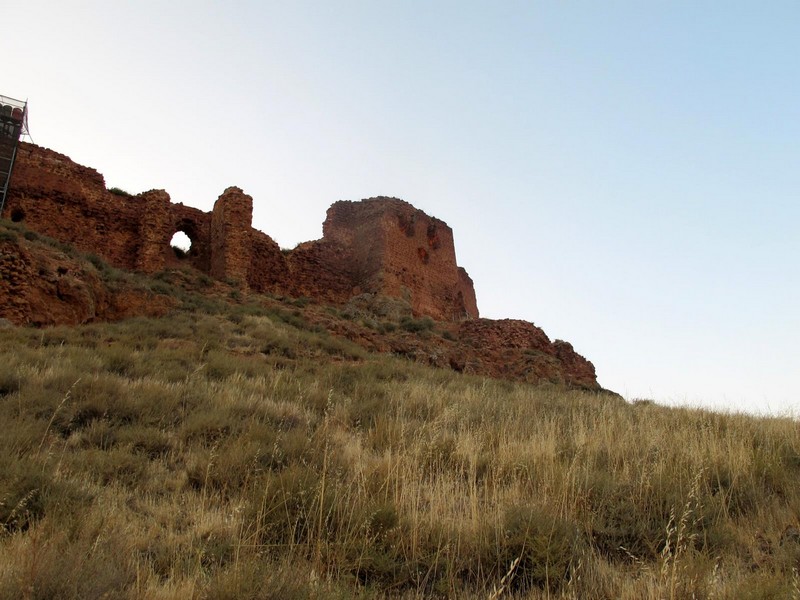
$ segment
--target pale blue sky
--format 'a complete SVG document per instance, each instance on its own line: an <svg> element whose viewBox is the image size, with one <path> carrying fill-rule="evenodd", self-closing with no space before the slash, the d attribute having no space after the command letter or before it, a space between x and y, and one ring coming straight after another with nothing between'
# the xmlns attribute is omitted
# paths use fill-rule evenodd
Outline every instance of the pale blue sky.
<svg viewBox="0 0 800 600"><path fill-rule="evenodd" d="M308 2L28 1L4 7L4 21L17 24L0 38L4 62L0 94L29 99L32 139L102 171L108 184L134 192L164 187L176 201L207 209L226 186L238 185L255 198L254 224L285 246L320 237L326 208L336 200L385 195L399 196L453 226L459 262L472 274L483 316L525 318L544 328L550 337L566 339L595 364L601 384L628 397L757 412L800 413L797 390L800 288L800 5L796 2Z"/></svg>

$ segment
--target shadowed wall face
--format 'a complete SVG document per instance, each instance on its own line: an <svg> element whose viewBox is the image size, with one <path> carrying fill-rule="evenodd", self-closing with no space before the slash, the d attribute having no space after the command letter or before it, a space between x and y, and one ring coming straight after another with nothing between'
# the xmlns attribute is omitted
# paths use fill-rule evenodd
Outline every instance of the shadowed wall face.
<svg viewBox="0 0 800 600"><path fill-rule="evenodd" d="M324 239L338 242L349 248L353 282L357 289L405 299L410 303L415 313L427 315L442 320L456 320L479 317L471 278L457 264L452 230L445 222L430 216L399 199L379 197L357 202L339 201L330 208L323 228Z"/></svg>

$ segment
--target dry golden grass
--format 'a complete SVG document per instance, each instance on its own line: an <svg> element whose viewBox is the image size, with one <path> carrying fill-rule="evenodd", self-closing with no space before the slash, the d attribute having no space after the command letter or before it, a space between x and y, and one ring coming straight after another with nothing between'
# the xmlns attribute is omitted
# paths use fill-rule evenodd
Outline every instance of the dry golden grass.
<svg viewBox="0 0 800 600"><path fill-rule="evenodd" d="M626 403L614 396L493 381L424 368L403 360L369 355L347 342L306 330L300 316L251 307L212 314L186 311L166 318L47 330L7 329L0 333L0 598L559 598L686 599L800 598L800 545L782 532L800 517L800 428L796 421Z"/></svg>

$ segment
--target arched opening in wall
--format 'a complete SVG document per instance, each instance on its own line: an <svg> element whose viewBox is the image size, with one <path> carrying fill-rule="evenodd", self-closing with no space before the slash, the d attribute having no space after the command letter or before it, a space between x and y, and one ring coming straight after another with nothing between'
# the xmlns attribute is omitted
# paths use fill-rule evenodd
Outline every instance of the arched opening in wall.
<svg viewBox="0 0 800 600"><path fill-rule="evenodd" d="M188 234L184 230L179 230L171 237L170 245L177 258L185 258L189 256L192 246L192 240Z"/></svg>
<svg viewBox="0 0 800 600"><path fill-rule="evenodd" d="M10 217L12 222L20 222L24 220L25 216L25 212L20 208L16 208L11 211Z"/></svg>

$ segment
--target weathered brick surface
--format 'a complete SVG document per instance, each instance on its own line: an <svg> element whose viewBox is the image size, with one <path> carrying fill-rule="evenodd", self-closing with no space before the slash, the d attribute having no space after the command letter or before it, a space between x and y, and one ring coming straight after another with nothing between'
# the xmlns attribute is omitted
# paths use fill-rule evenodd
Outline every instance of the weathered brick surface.
<svg viewBox="0 0 800 600"><path fill-rule="evenodd" d="M247 280L250 289L263 293L281 293L288 288L289 277L288 266L279 245L266 234L250 228L249 244L250 248L250 264L248 265Z"/></svg>
<svg viewBox="0 0 800 600"><path fill-rule="evenodd" d="M463 305L467 314L477 316L479 315L473 281L464 268L458 267L459 283L457 289L457 299L458 303Z"/></svg>
<svg viewBox="0 0 800 600"><path fill-rule="evenodd" d="M299 245L286 256L289 273L288 293L294 296L314 298L324 302L335 303L342 303L354 294L354 279L349 261L351 257L349 248L339 243L324 238L321 240L303 243Z"/></svg>
<svg viewBox="0 0 800 600"><path fill-rule="evenodd" d="M116 266L135 269L136 248L139 244L138 216L133 205L120 202L106 191L103 177L97 171L75 164L66 156L29 144L20 144L3 216L24 221L32 229L47 236L70 243L82 251L100 254Z"/></svg>
<svg viewBox="0 0 800 600"><path fill-rule="evenodd" d="M236 187L228 187L215 203L212 213L211 224L211 266L210 273L213 277L235 281L246 284L251 260L251 244L252 198Z"/></svg>
<svg viewBox="0 0 800 600"><path fill-rule="evenodd" d="M161 190L154 190L141 195L137 198L142 209L138 225L140 245L138 249L136 264L136 269L146 272L155 272L164 268L166 264L165 251L163 239L169 240L170 198L168 194Z"/></svg>
<svg viewBox="0 0 800 600"><path fill-rule="evenodd" d="M415 313L427 315L440 320L456 320L479 317L471 279L457 264L452 230L445 222L430 216L399 199L380 197L357 202L341 201L331 206L323 227L323 239L340 244L346 251L347 256L341 276L350 279L353 289L352 295L367 292L402 298L410 303Z"/></svg>
<svg viewBox="0 0 800 600"><path fill-rule="evenodd" d="M30 144L21 143L3 216L24 222L29 228L48 236L71 244L81 251L97 254L116 267L151 272L182 263L170 247L170 239L176 231L186 231L193 240L192 252L183 260L207 273L210 260L210 215L192 207L171 203L168 194L162 190L154 190L135 196L117 195L106 190L103 177L96 171L77 164L64 155Z"/></svg>

